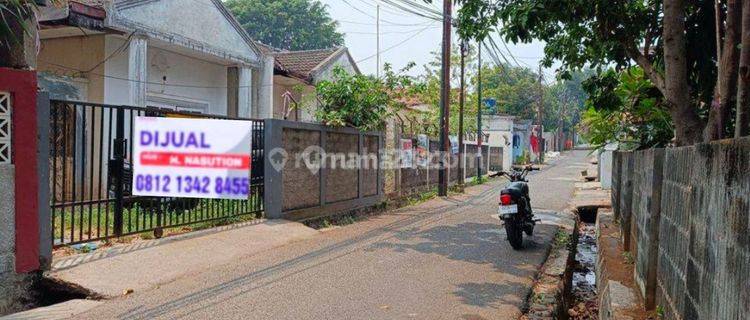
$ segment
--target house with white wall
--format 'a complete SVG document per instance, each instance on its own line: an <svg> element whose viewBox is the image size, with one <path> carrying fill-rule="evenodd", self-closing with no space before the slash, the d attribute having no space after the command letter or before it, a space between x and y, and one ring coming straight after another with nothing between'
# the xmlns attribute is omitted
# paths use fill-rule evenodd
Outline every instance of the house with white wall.
<svg viewBox="0 0 750 320"><path fill-rule="evenodd" d="M40 9L41 49L38 56L38 67L41 87L55 98L119 105L151 106L210 114L246 117L261 117L258 106L271 101L270 91L262 89L265 61L261 52L220 0L191 0L189 4L182 0L80 0L62 2Z"/></svg>
<svg viewBox="0 0 750 320"><path fill-rule="evenodd" d="M498 163L502 163L501 170L509 170L513 164L513 150L512 146L513 138L513 130L515 117L507 115L482 115L482 127L483 139L482 144L490 147L490 159L487 159L489 164L490 169L497 168ZM467 134L464 139L466 144L477 144L476 134Z"/></svg>
<svg viewBox="0 0 750 320"><path fill-rule="evenodd" d="M262 105L260 112L263 117L298 121L315 122L315 110L319 104L316 98L315 86L318 82L331 79L333 71L336 67L340 67L351 74L360 74L359 68L346 47L338 47L316 50L292 51L278 49L259 43L255 43L265 56L270 58L266 62L274 67L264 68L264 79L271 79L270 83L263 82L264 89L270 91L272 103Z"/></svg>

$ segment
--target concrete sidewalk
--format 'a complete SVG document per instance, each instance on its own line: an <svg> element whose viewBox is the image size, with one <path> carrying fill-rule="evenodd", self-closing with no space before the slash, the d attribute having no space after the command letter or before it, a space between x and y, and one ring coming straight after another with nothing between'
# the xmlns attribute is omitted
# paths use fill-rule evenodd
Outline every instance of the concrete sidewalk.
<svg viewBox="0 0 750 320"><path fill-rule="evenodd" d="M119 296L126 292L146 290L207 269L223 265L240 258L252 255L311 237L319 232L300 223L282 220L273 220L235 226L221 227L183 236L145 241L132 245L63 258L53 262L53 268L49 276L79 285L107 297Z"/></svg>

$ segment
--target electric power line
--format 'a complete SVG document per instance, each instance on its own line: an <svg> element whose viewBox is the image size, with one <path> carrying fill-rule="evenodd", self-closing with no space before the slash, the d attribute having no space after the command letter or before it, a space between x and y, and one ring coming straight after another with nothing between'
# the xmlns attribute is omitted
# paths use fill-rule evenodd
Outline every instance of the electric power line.
<svg viewBox="0 0 750 320"><path fill-rule="evenodd" d="M414 38L423 32L431 28L433 26L429 26L417 31L412 35L408 37L400 42L392 46L378 52L372 55L362 59L361 59L355 62L360 63L367 60L371 59L375 57L380 53L383 53L391 50L405 43Z"/></svg>

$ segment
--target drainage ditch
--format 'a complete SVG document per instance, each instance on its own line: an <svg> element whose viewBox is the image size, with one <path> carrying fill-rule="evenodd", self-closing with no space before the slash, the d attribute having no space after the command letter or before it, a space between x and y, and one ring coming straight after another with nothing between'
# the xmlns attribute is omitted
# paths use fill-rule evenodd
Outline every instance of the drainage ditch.
<svg viewBox="0 0 750 320"><path fill-rule="evenodd" d="M31 282L27 296L23 298L21 302L22 308L20 311L49 306L75 299L102 300L103 297L83 287L56 279L46 277L39 275L35 275Z"/></svg>
<svg viewBox="0 0 750 320"><path fill-rule="evenodd" d="M598 253L595 222L598 208L594 207L581 207L577 209L581 222L579 225L579 236L572 279L572 295L573 306L568 312L571 319L598 319L598 302L596 288L596 276L595 271Z"/></svg>

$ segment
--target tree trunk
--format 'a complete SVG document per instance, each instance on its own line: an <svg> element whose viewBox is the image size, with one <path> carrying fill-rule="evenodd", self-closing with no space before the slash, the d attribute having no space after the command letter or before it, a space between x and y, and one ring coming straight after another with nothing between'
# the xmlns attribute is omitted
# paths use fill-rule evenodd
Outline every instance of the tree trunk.
<svg viewBox="0 0 750 320"><path fill-rule="evenodd" d="M726 128L730 121L732 106L736 105L737 99L739 59L740 53L739 45L740 41L740 31L742 15L741 8L741 0L729 0L727 3L726 26L724 40L721 52L722 53L719 68L717 85L718 99L719 103L711 107L709 114L708 122L704 132L704 141L708 142L714 140L721 139L725 137Z"/></svg>
<svg viewBox="0 0 750 320"><path fill-rule="evenodd" d="M14 15L16 8L12 7L10 11L6 11L2 12L2 18L6 21L10 33L6 35L6 39L0 39L0 67L4 67L18 69L32 69L36 67L36 45L37 29L35 17L29 10L21 10L21 15L18 19ZM19 6L26 6L25 0Z"/></svg>
<svg viewBox="0 0 750 320"><path fill-rule="evenodd" d="M750 135L750 0L744 0L742 6L742 21L741 50L739 66L739 77L738 96L735 129L735 138Z"/></svg>
<svg viewBox="0 0 750 320"><path fill-rule="evenodd" d="M695 108L691 101L688 77L688 68L686 60L685 15L685 9L684 0L664 0L663 36L664 40L664 58L665 62L664 93L675 127L675 137L677 146L693 144L700 141L702 125Z"/></svg>

